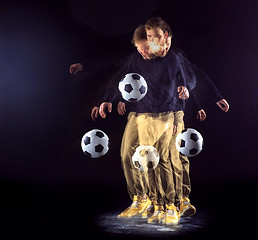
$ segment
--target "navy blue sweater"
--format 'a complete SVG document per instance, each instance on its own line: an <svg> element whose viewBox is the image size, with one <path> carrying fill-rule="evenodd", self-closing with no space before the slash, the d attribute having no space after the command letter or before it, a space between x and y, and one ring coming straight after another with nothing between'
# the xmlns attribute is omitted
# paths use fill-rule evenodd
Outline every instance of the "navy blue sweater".
<svg viewBox="0 0 258 240"><path fill-rule="evenodd" d="M103 98L103 102L113 102L116 97L119 93L118 86L119 81L128 73L137 73L144 77L148 86L148 91L144 98L138 102L132 103L131 110L132 111L140 113L154 113L184 110L184 100L179 99L177 90L178 86L186 86L190 92L196 86L196 78L194 73L186 59L180 52L176 53L173 51L169 51L165 57L148 60L144 60L140 54L136 51L131 54L119 72L112 78Z"/></svg>

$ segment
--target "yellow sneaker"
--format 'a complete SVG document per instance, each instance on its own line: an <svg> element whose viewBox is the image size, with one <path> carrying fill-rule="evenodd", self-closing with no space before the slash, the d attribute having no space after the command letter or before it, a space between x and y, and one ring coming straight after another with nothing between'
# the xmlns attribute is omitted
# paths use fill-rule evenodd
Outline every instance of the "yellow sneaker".
<svg viewBox="0 0 258 240"><path fill-rule="evenodd" d="M185 197L183 197L180 204L180 210L179 210L181 218L182 217L189 217L195 214L196 212L196 208L192 205L191 204L189 198Z"/></svg>
<svg viewBox="0 0 258 240"><path fill-rule="evenodd" d="M142 214L142 218L144 218L145 219L151 217L154 212L154 204L152 201L151 204L147 206L147 208L145 210Z"/></svg>
<svg viewBox="0 0 258 240"><path fill-rule="evenodd" d="M163 221L164 224L169 225L177 225L180 219L180 216L178 211L175 205L173 204L169 204L171 205L166 205L166 210L165 217Z"/></svg>
<svg viewBox="0 0 258 240"><path fill-rule="evenodd" d="M148 218L147 222L149 223L153 223L153 224L157 223L161 223L163 220L165 216L164 210L165 209L161 206L154 205L154 212L152 216Z"/></svg>
<svg viewBox="0 0 258 240"><path fill-rule="evenodd" d="M133 203L121 213L116 217L121 218L128 218L136 216L144 212L145 210L151 202L149 198L143 199L139 196L134 196L133 199Z"/></svg>

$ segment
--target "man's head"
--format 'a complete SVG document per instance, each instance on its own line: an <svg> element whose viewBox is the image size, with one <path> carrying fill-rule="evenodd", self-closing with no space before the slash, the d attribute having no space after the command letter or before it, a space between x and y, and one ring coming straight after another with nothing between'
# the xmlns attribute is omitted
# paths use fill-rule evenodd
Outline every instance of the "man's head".
<svg viewBox="0 0 258 240"><path fill-rule="evenodd" d="M135 31L133 35L133 37L132 41L133 45L137 48L137 50L141 55L144 59L151 59L156 56L151 52L151 51L148 43L146 34L145 27L144 25L140 25Z"/></svg>
<svg viewBox="0 0 258 240"><path fill-rule="evenodd" d="M165 56L167 52L171 45L172 32L170 26L163 20L159 17L154 17L149 19L146 23L145 28L147 36L147 39L149 43L150 47L155 54L155 55L160 56Z"/></svg>

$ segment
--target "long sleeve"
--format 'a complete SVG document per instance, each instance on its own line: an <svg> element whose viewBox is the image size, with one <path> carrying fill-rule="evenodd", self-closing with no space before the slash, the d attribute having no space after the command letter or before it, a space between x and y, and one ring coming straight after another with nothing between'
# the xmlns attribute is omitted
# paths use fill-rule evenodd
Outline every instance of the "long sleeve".
<svg viewBox="0 0 258 240"><path fill-rule="evenodd" d="M195 88L196 84L196 76L192 68L191 63L180 51L176 56L177 56L178 63L181 77L179 79L178 85L182 86L186 86L188 89L190 91Z"/></svg>
<svg viewBox="0 0 258 240"><path fill-rule="evenodd" d="M211 96L212 100L216 102L222 99L223 99L223 97L221 93L217 88L209 76L200 68L189 60L187 58L183 52L179 49L175 49L174 52L175 52L180 64L180 68L182 75L182 80L181 80L189 90L190 91L194 88L196 87L196 92L198 92L198 96L204 92L202 91L208 92L210 98Z"/></svg>
<svg viewBox="0 0 258 240"><path fill-rule="evenodd" d="M217 88L211 79L203 70L196 66L197 65L192 64L194 70L197 77L197 83L196 92L197 90L198 94L202 94L206 93L212 100L212 101L217 102L222 99L223 99L223 97L221 93Z"/></svg>
<svg viewBox="0 0 258 240"><path fill-rule="evenodd" d="M195 89L194 89L190 92L190 96L189 100L193 102L193 104L197 111L201 110L202 108L202 107L197 97Z"/></svg>
<svg viewBox="0 0 258 240"><path fill-rule="evenodd" d="M120 98L121 96L119 95L121 95L118 88L119 81L130 71L130 66L133 56L133 54L124 60L122 66L118 72L110 79L109 84L108 83L106 90L105 88L105 93L102 99L102 102L113 102L116 98Z"/></svg>

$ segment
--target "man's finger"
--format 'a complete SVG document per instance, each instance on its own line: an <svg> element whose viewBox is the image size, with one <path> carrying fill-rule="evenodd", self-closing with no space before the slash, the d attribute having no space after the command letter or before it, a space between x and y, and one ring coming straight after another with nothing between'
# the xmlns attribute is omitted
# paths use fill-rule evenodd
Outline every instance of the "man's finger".
<svg viewBox="0 0 258 240"><path fill-rule="evenodd" d="M95 120L93 113L91 113L91 117L94 122Z"/></svg>
<svg viewBox="0 0 258 240"><path fill-rule="evenodd" d="M183 91L182 87L178 87L178 92L180 96L183 92Z"/></svg>
<svg viewBox="0 0 258 240"><path fill-rule="evenodd" d="M121 109L119 105L118 104L117 111L119 115L122 115Z"/></svg>
<svg viewBox="0 0 258 240"><path fill-rule="evenodd" d="M95 120L98 116L98 111L95 111Z"/></svg>
<svg viewBox="0 0 258 240"><path fill-rule="evenodd" d="M126 111L125 107L125 104L122 104L122 111L124 115Z"/></svg>
<svg viewBox="0 0 258 240"><path fill-rule="evenodd" d="M112 110L112 104L108 104L108 111L111 112Z"/></svg>
<svg viewBox="0 0 258 240"><path fill-rule="evenodd" d="M99 112L101 117L104 118L105 118L105 113L102 105L101 104Z"/></svg>
<svg viewBox="0 0 258 240"><path fill-rule="evenodd" d="M205 118L204 114L202 113L201 112L200 121L203 121Z"/></svg>
<svg viewBox="0 0 258 240"><path fill-rule="evenodd" d="M201 122L202 120L203 122L206 118L206 112L205 114L204 109L201 114L202 116Z"/></svg>

